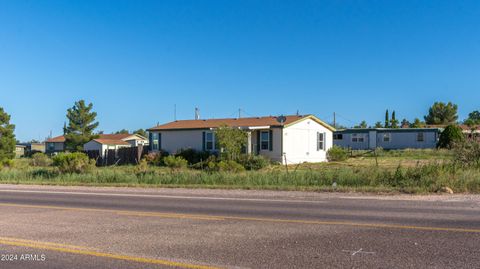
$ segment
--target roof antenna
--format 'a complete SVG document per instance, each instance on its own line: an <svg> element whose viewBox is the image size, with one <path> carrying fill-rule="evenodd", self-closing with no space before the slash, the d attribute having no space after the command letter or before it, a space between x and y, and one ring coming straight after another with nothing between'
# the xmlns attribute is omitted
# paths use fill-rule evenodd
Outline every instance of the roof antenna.
<svg viewBox="0 0 480 269"><path fill-rule="evenodd" d="M178 120L177 119L176 110L176 104L174 104L174 121Z"/></svg>
<svg viewBox="0 0 480 269"><path fill-rule="evenodd" d="M195 107L195 120L199 120L200 118L200 112L198 107Z"/></svg>
<svg viewBox="0 0 480 269"><path fill-rule="evenodd" d="M241 108L239 108L238 111L238 118L241 118Z"/></svg>
<svg viewBox="0 0 480 269"><path fill-rule="evenodd" d="M299 110L297 109L296 115L299 116Z"/></svg>

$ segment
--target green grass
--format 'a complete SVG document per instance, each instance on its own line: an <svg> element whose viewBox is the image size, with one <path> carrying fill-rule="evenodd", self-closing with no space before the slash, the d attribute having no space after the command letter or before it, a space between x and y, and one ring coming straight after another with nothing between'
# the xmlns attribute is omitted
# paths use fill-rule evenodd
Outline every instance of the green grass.
<svg viewBox="0 0 480 269"><path fill-rule="evenodd" d="M451 156L449 152L429 151L403 151L394 153L390 152L378 157L379 165L377 166L373 157L366 155L356 158L352 158L344 162L334 163L291 165L288 174L284 166L276 165L260 171L251 171L236 173L223 173L219 172L209 173L196 170L185 169L175 172L163 167L151 167L140 173L136 166L129 166L97 168L90 172L82 174L62 174L54 167L33 167L29 165L28 160L16 160L14 167L0 169L0 183L70 185L163 187L215 188L242 189L293 190L320 191L349 191L374 192L431 193L445 187L451 187L455 192L468 193L480 193L480 168L459 169L450 163ZM331 186L335 181L338 185L335 189Z"/></svg>

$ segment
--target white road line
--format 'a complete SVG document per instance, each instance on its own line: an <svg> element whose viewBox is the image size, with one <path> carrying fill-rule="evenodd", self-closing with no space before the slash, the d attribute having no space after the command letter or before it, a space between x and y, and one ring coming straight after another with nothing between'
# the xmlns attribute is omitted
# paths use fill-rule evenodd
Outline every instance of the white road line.
<svg viewBox="0 0 480 269"><path fill-rule="evenodd" d="M216 200L239 201L269 202L276 202L299 203L326 203L326 201L304 200L300 200L272 199L250 198L242 198L220 197L198 196L189 196L167 195L141 194L110 193L86 192L79 192L57 191L26 190L18 190L0 189L0 192L13 193L28 193L51 194L59 194L80 195L103 196L131 197L154 198L168 198L179 199L202 200Z"/></svg>

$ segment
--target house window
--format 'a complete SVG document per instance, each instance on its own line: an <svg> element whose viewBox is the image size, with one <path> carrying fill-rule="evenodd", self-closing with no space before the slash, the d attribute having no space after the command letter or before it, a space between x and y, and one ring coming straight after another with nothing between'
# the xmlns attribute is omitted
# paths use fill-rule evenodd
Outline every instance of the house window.
<svg viewBox="0 0 480 269"><path fill-rule="evenodd" d="M343 140L343 134L334 134L333 137L334 140Z"/></svg>
<svg viewBox="0 0 480 269"><path fill-rule="evenodd" d="M383 136L383 142L390 142L391 139L390 134L391 133L385 133Z"/></svg>
<svg viewBox="0 0 480 269"><path fill-rule="evenodd" d="M261 142L260 140L261 146L261 150L269 150L270 139L270 135L269 131L262 131L261 134Z"/></svg>
<svg viewBox="0 0 480 269"><path fill-rule="evenodd" d="M424 142L424 134L423 132L419 132L418 134L417 132L417 142Z"/></svg>
<svg viewBox="0 0 480 269"><path fill-rule="evenodd" d="M214 150L215 147L214 135L212 132L209 132L205 133L205 149L208 150Z"/></svg>
<svg viewBox="0 0 480 269"><path fill-rule="evenodd" d="M152 150L159 150L159 133L152 133Z"/></svg>
<svg viewBox="0 0 480 269"><path fill-rule="evenodd" d="M354 133L351 138L352 142L356 142L363 143L365 139L363 135L362 134L358 134Z"/></svg>
<svg viewBox="0 0 480 269"><path fill-rule="evenodd" d="M325 133L323 133L317 132L317 151L322 150L326 149L325 148Z"/></svg>
<svg viewBox="0 0 480 269"><path fill-rule="evenodd" d="M55 147L54 143L48 143L48 147L49 151L54 151Z"/></svg>

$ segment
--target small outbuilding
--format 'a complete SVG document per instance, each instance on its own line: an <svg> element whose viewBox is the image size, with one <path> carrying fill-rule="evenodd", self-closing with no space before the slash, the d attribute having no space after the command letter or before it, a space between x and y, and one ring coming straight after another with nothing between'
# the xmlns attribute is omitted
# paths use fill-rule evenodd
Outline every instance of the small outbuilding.
<svg viewBox="0 0 480 269"><path fill-rule="evenodd" d="M85 144L83 147L85 151L98 151L100 155L100 156L104 156L106 151L111 150L117 150L121 148L129 147L133 146L131 144L125 141L121 140L108 139L104 139L98 138L99 139L94 139Z"/></svg>

